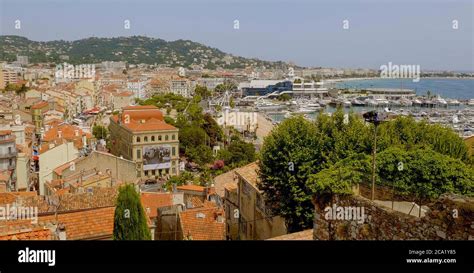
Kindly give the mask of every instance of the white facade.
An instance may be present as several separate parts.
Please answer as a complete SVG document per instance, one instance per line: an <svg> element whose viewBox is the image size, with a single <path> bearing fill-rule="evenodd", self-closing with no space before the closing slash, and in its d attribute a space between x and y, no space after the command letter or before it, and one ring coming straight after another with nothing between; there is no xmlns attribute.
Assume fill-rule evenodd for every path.
<svg viewBox="0 0 474 273"><path fill-rule="evenodd" d="M79 157L79 152L74 146L73 142L68 142L54 147L39 155L39 191L40 195L44 195L45 190L44 186L45 182L53 180L53 170L58 167L66 163L75 159Z"/></svg>

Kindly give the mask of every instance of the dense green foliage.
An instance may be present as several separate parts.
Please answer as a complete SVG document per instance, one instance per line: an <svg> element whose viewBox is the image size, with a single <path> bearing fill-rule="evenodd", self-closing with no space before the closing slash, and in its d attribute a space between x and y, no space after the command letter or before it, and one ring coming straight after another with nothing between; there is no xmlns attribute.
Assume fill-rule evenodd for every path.
<svg viewBox="0 0 474 273"><path fill-rule="evenodd" d="M406 151L397 147L393 147L385 150L378 155L377 165L378 183L389 186L393 186L396 194L409 195L413 195L420 199L433 199L444 193L448 192L472 196L474 196L474 170L465 164L460 160L434 151L428 148L416 149ZM397 169L400 162L403 164L401 170Z"/></svg>
<svg viewBox="0 0 474 273"><path fill-rule="evenodd" d="M142 206L139 195L135 189L133 184L127 184L119 188L114 217L114 223L113 236L114 240L150 240L151 236L147 221L147 216Z"/></svg>
<svg viewBox="0 0 474 273"><path fill-rule="evenodd" d="M312 208L311 199L312 195L351 194L353 185L359 183L369 183L371 175L371 155L375 130L373 124L367 124L359 117L351 112L346 117L340 109L331 116L320 114L314 124L300 117L294 117L284 121L266 138L261 152L260 169L261 182L258 187L263 190L266 202L272 209L274 213L285 217L289 232L312 227ZM454 131L435 125L431 125L405 117L398 117L397 119L381 124L377 131L377 183L392 186L398 193L424 199L435 198L445 192L451 192L472 195L474 174L469 164L468 150L462 139ZM399 173L398 168L399 161L405 165L405 171Z"/></svg>
<svg viewBox="0 0 474 273"><path fill-rule="evenodd" d="M94 125L92 129L92 133L96 139L107 139L108 135L108 131L106 127L101 125Z"/></svg>
<svg viewBox="0 0 474 273"><path fill-rule="evenodd" d="M209 47L202 44L187 40L166 41L162 39L158 39L141 36L120 37L112 38L100 38L94 37L73 41L67 41L61 40L45 42L32 41L20 36L7 35L9 36L0 36L0 59L10 62L16 60L16 55L25 55L29 57L30 63L51 62L62 63L60 56L65 55L69 57L69 63L75 64L94 63L99 63L103 61L122 61L132 64L163 64L172 67L190 67L194 64L204 64L205 68L214 69L218 67L229 68L244 68L248 66L287 69L287 64L283 62L272 62L229 55L215 48ZM224 61L226 57L231 57L233 61L229 62Z"/></svg>

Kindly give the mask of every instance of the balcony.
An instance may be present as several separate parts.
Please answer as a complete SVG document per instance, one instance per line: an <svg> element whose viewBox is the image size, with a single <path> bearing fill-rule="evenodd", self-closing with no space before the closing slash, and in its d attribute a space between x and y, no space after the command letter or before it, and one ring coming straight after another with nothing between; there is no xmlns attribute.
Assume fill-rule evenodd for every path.
<svg viewBox="0 0 474 273"><path fill-rule="evenodd" d="M18 152L17 151L13 151L13 152L0 153L0 159L5 159L10 158L17 157Z"/></svg>

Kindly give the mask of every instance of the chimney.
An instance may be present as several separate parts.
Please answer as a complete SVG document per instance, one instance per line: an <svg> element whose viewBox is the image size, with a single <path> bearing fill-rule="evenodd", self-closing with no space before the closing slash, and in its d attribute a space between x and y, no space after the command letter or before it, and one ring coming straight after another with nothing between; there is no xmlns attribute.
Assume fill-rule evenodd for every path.
<svg viewBox="0 0 474 273"><path fill-rule="evenodd" d="M74 132L75 132L75 136L78 137L79 135L79 130L76 129Z"/></svg>
<svg viewBox="0 0 474 273"><path fill-rule="evenodd" d="M86 134L83 134L82 137L82 142L83 146L87 146L87 139Z"/></svg>

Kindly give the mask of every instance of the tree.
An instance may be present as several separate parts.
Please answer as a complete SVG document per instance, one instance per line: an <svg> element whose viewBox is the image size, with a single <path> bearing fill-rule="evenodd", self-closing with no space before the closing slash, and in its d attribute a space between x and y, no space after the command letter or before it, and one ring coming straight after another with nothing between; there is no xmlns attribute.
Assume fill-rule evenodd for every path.
<svg viewBox="0 0 474 273"><path fill-rule="evenodd" d="M287 93L280 95L278 98L278 100L283 101L287 101L291 100L291 96L288 94Z"/></svg>
<svg viewBox="0 0 474 273"><path fill-rule="evenodd" d="M245 142L239 139L232 140L227 149L230 154L230 156L227 160L226 164L231 165L237 166L241 166L251 162L255 161L255 148L253 144Z"/></svg>
<svg viewBox="0 0 474 273"><path fill-rule="evenodd" d="M265 201L275 214L284 217L290 232L312 227L313 207L311 200L312 195L323 196L334 194L350 194L352 185L364 181L364 176L371 173L366 168L370 158L374 128L372 124L367 124L359 117L352 113L347 116L340 108L331 116L320 113L314 124L300 117L293 117L282 122L266 139L262 148L259 162L261 183L257 186L264 192ZM400 117L379 125L377 150L379 154L377 161L377 184L383 184L382 178L392 178L397 191L414 194L422 198L433 198L443 192L456 192L468 195L473 191L472 182L473 172L465 169L469 167L470 162L467 148L463 140L450 129L415 121L411 118ZM399 160L403 157L409 157L412 163L416 165L412 174L404 173L397 181L394 177L400 173L395 172L398 162L383 163L391 157ZM404 153L401 157L389 149L398 148ZM420 185L411 185L415 181L420 181ZM433 172L437 175L429 175Z"/></svg>
<svg viewBox="0 0 474 273"><path fill-rule="evenodd" d="M119 188L114 217L114 223L113 236L114 240L151 240L151 235L147 221L147 216L142 206L139 195L135 189L133 184L127 184Z"/></svg>
<svg viewBox="0 0 474 273"><path fill-rule="evenodd" d="M259 189L263 191L266 204L271 208L273 214L282 216L285 220L288 232L293 232L312 227L313 212L311 198L312 192L306 185L309 175L316 172L319 167L315 159L315 155L319 153L320 149L318 142L317 132L314 124L306 120L301 116L297 116L285 120L268 135L261 150L261 157L259 162L261 183L258 184Z"/></svg>
<svg viewBox="0 0 474 273"><path fill-rule="evenodd" d="M178 186L184 185L188 183L189 181L193 181L194 179L193 175L189 172L183 171L185 172L181 172L180 175L176 176L172 176L166 181L165 185L164 185L167 190L171 190L174 183L175 184Z"/></svg>
<svg viewBox="0 0 474 273"><path fill-rule="evenodd" d="M198 95L205 99L212 95L212 92L209 90L208 90L206 86L196 85L194 92L196 96L197 95Z"/></svg>
<svg viewBox="0 0 474 273"><path fill-rule="evenodd" d="M213 117L208 113L204 114L204 121L203 128L208 136L209 136L210 142L210 146L212 146L216 145L218 141L222 141L223 137L223 132L221 128Z"/></svg>
<svg viewBox="0 0 474 273"><path fill-rule="evenodd" d="M195 126L187 126L181 129L179 139L180 137L180 148L184 151L188 149L189 148L191 148L206 144L207 135L205 130L199 127Z"/></svg>
<svg viewBox="0 0 474 273"><path fill-rule="evenodd" d="M437 198L444 193L455 193L470 196L474 196L474 170L460 160L437 152L429 148L412 149L407 151L398 147L392 147L380 153L377 162L378 183L388 186L392 186L397 193L403 195L410 195L422 200L429 200ZM402 167L398 169L400 162Z"/></svg>
<svg viewBox="0 0 474 273"><path fill-rule="evenodd" d="M205 164L211 162L213 158L212 149L205 145L201 145L194 147L194 146L186 148L185 152L188 157L191 161L195 162L201 166L201 167Z"/></svg>
<svg viewBox="0 0 474 273"><path fill-rule="evenodd" d="M108 135L108 131L107 128L101 125L97 125L93 126L92 132L95 138L98 139L107 139Z"/></svg>

